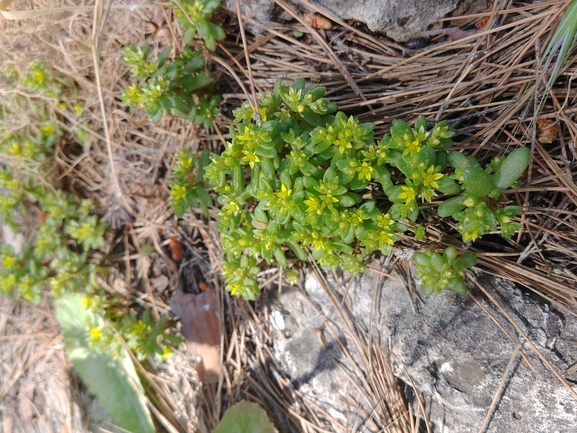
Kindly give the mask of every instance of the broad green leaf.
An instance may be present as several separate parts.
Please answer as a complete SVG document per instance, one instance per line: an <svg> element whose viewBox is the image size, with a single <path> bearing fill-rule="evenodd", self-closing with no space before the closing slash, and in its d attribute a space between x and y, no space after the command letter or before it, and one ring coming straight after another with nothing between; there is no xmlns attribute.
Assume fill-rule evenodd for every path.
<svg viewBox="0 0 577 433"><path fill-rule="evenodd" d="M447 200L442 203L437 210L437 214L442 218L450 216L460 211L465 207L463 203L465 199L462 195L457 197L454 197Z"/></svg>
<svg viewBox="0 0 577 433"><path fill-rule="evenodd" d="M79 294L71 294L60 297L56 302L56 313L64 338L66 350L75 368L92 393L97 397L99 403L118 424L122 428L133 433L155 433L155 429L149 412L147 408L143 389L130 357L122 346L115 347L102 353L90 347L88 340L88 328L90 323L97 323L97 319L90 311L86 310L83 304L83 296Z"/></svg>
<svg viewBox="0 0 577 433"><path fill-rule="evenodd" d="M484 197L488 195L495 186L495 183L492 177L484 170L480 167L472 167L465 170L465 176L464 174L465 182L465 186L467 191L472 194L478 197Z"/></svg>
<svg viewBox="0 0 577 433"><path fill-rule="evenodd" d="M465 252L460 258L463 267L465 268L469 268L475 266L477 262L477 256L472 252Z"/></svg>
<svg viewBox="0 0 577 433"><path fill-rule="evenodd" d="M531 156L530 148L525 147L521 147L516 149L507 156L495 174L494 178L496 187L502 189L508 188L520 177L527 168L529 164Z"/></svg>
<svg viewBox="0 0 577 433"><path fill-rule="evenodd" d="M226 38L226 32L220 27L210 22L207 22L210 34L217 40L222 40Z"/></svg>
<svg viewBox="0 0 577 433"><path fill-rule="evenodd" d="M447 158L449 163L452 167L465 169L471 167L479 166L480 165L477 160L473 157L467 156L457 151L453 151L449 153Z"/></svg>
<svg viewBox="0 0 577 433"><path fill-rule="evenodd" d="M446 248L443 255L446 261L449 265L452 265L455 260L457 256L457 252L455 248L451 246L447 248Z"/></svg>
<svg viewBox="0 0 577 433"><path fill-rule="evenodd" d="M186 31L184 35L183 41L187 46L193 40L196 33L196 28L194 27L189 27Z"/></svg>
<svg viewBox="0 0 577 433"><path fill-rule="evenodd" d="M461 186L454 181L450 176L444 176L439 180L437 182L440 187L436 189L445 194L458 194L462 190Z"/></svg>
<svg viewBox="0 0 577 433"><path fill-rule="evenodd" d="M449 287L455 292L459 294L463 294L467 293L467 287L465 283L462 280L458 279L454 279L449 283Z"/></svg>

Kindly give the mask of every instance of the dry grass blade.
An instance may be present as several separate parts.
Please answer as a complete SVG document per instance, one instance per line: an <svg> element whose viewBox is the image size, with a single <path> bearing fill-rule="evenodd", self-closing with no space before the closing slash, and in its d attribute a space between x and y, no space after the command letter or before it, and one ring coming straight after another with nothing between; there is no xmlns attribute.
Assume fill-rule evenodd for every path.
<svg viewBox="0 0 577 433"><path fill-rule="evenodd" d="M483 424L477 433L483 433L486 429L490 422L496 407L500 399L503 390L507 382L510 371L517 359L519 355L519 348L516 348L513 352L503 374L502 379L494 395L491 405L488 410Z"/></svg>
<svg viewBox="0 0 577 433"><path fill-rule="evenodd" d="M89 12L94 10L94 6L76 6L40 9L35 9L23 11L8 11L7 9L15 0L3 0L0 4L0 15L7 20L25 20L65 12ZM154 5L137 5L133 6L125 5L111 5L111 8L122 10L132 10L137 7L142 8L152 8Z"/></svg>

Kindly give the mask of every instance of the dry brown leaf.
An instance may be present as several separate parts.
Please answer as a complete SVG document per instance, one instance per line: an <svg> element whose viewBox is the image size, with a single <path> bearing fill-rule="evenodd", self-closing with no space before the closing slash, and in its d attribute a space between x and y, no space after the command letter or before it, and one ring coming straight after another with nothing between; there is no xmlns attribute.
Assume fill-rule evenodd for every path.
<svg viewBox="0 0 577 433"><path fill-rule="evenodd" d="M316 29L328 30L332 29L333 26L331 21L319 14L315 13L304 13L304 20L312 27Z"/></svg>
<svg viewBox="0 0 577 433"><path fill-rule="evenodd" d="M182 332L186 340L188 353L197 361L195 367L199 375L200 380L205 383L212 383L217 382L221 371L219 350L220 346L220 320L217 308L217 298L215 293L187 294L179 290L169 300L174 313L180 317L182 322Z"/></svg>
<svg viewBox="0 0 577 433"><path fill-rule="evenodd" d="M203 292L214 292L214 290L210 284L201 281L201 282L198 283L198 288Z"/></svg>
<svg viewBox="0 0 577 433"><path fill-rule="evenodd" d="M538 141L543 144L550 144L557 139L558 134L558 130L555 122L551 119L541 119L537 121L537 126L539 134L538 137Z"/></svg>
<svg viewBox="0 0 577 433"><path fill-rule="evenodd" d="M485 16L487 17L484 17L475 24L476 28L480 30L483 30L490 18L490 16ZM493 8L493 4L492 3L490 4L488 12L491 12Z"/></svg>
<svg viewBox="0 0 577 433"><path fill-rule="evenodd" d="M171 250L173 258L175 261L180 262L182 259L183 253L182 249L182 245L176 236L171 236L169 246Z"/></svg>

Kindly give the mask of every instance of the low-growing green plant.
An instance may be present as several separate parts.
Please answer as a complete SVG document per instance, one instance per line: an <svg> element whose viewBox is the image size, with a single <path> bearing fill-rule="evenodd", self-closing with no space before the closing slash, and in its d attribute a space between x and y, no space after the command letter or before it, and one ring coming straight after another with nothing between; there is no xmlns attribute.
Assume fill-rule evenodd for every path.
<svg viewBox="0 0 577 433"><path fill-rule="evenodd" d="M198 155L193 154L189 148L182 148L175 157L176 161L170 177L169 185L171 189L172 198L171 202L173 210L178 217L182 217L184 213L189 207L196 208L200 207L204 215L208 216L208 208L212 203L212 199L207 191L208 187L206 180L204 178L204 173L205 167L210 163L210 152L206 149Z"/></svg>
<svg viewBox="0 0 577 433"><path fill-rule="evenodd" d="M63 79L57 79L45 64L34 62L29 70L21 76L16 72L11 74L11 82L14 89L19 82L20 91L14 93L10 102L4 104L0 117L0 220L11 227L17 233L28 227L32 240L21 246L21 252L8 245L3 245L0 256L0 293L38 303L46 290L56 299L71 293L83 293L85 308L115 326L116 330L108 332L93 323L87 323L95 348L107 341L118 341L119 334L139 358L166 356L179 340L166 332L167 322L156 323L149 314L140 319L129 312L125 301L112 298L96 281L101 270L91 258L92 253L105 245L106 225L98 221L97 215L93 214L94 204L88 199L81 200L73 194L67 194L51 185L51 168L50 152L63 133L53 113L46 107L57 106L67 109L68 105L63 87L72 84ZM30 113L29 123L17 129L10 123L16 110ZM42 104L40 97L52 100L49 104ZM72 105L72 111L81 112ZM30 92L25 96L22 90Z"/></svg>
<svg viewBox="0 0 577 433"><path fill-rule="evenodd" d="M221 0L179 0L171 3L175 11L175 15L185 32L184 37L184 43L189 44L194 38L197 33L202 38L207 49L214 52L216 48L216 41L226 39L226 32L219 26L209 21L214 12L221 7Z"/></svg>
<svg viewBox="0 0 577 433"><path fill-rule="evenodd" d="M471 242L482 236L487 230L496 230L500 224L502 237L509 238L522 226L519 222L511 221L511 217L518 215L523 209L519 206L512 206L498 207L497 203L501 195L502 191L512 186L527 168L531 157L529 148L517 148L506 157L496 157L483 169L474 157L464 155L455 151L448 154L448 162L455 168L455 173L452 177L460 183L464 193L443 202L438 209L438 215L442 217L450 216L457 221L457 228L461 234L464 242Z"/></svg>
<svg viewBox="0 0 577 433"><path fill-rule="evenodd" d="M263 95L256 114L247 102L234 112L235 122L230 131L232 138L221 155L214 156L204 173L219 195L221 240L226 256L223 266L228 291L252 300L260 292L255 278L264 262L289 266L288 252L305 261L309 252L322 266L342 268L354 274L365 270L364 256L377 250L387 254L406 231L412 231L417 239L424 238L424 227L418 223L419 201L431 203L438 194L462 194L454 200L460 206L442 208L445 216L453 216L465 242L474 240L500 223L504 235L509 236L519 226L509 218L522 210L517 207L498 208L492 201L518 178L528 165L527 149L515 151L506 158L494 159L483 171L474 158L445 150L452 146L452 133L444 121L429 128L425 118L419 118L412 127L400 120L394 121L390 133L377 142L373 137L374 123L363 123L338 111L336 105L324 98L325 88L307 84L301 78L289 86L277 81L273 93ZM449 283L458 291L462 289L456 276ZM471 167L457 163L461 157L469 161ZM495 216L495 224L487 219L488 212ZM462 274L451 261L455 275ZM464 259L459 262L469 266L472 260ZM456 171L449 175L451 160ZM427 276L427 284L433 280Z"/></svg>
<svg viewBox="0 0 577 433"><path fill-rule="evenodd" d="M465 269L473 266L477 263L477 258L475 254L471 252L467 252L460 256L458 256L456 248L451 246L445 249L442 255L430 248L422 252L415 253L414 257L418 280L423 287L423 293L427 295L444 290L447 287L458 293L466 293L467 287L464 281L465 273Z"/></svg>
<svg viewBox="0 0 577 433"><path fill-rule="evenodd" d="M123 47L122 52L125 64L130 68L131 77L141 80L132 84L123 93L121 97L123 103L133 108L142 108L155 123L159 122L165 112L186 118L197 125L203 125L208 128L211 124L214 117L219 114L218 104L219 96L212 96L208 99L200 96L198 91L212 83L214 79L209 71L204 68L205 62L200 51L196 51L186 46L172 61L168 60L173 47L165 48L156 61L150 61L149 56L149 45L145 43L141 49L133 45Z"/></svg>

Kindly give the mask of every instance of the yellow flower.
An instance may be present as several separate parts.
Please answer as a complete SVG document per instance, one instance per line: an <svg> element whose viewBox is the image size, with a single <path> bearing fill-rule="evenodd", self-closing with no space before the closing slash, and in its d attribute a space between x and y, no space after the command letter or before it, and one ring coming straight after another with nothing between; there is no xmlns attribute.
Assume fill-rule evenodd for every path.
<svg viewBox="0 0 577 433"><path fill-rule="evenodd" d="M258 112L259 110L260 118L261 118L261 122L266 122L267 118L266 113L266 108L262 107L259 107Z"/></svg>
<svg viewBox="0 0 577 433"><path fill-rule="evenodd" d="M428 170L424 173L423 179L423 183L425 187L432 187L436 189L440 188L439 187L438 183L436 181L442 178L444 174L440 173L434 173L434 166L430 166Z"/></svg>
<svg viewBox="0 0 577 433"><path fill-rule="evenodd" d="M182 168L186 169L190 167L192 163L193 159L192 156L191 158L187 158L182 160L181 163Z"/></svg>
<svg viewBox="0 0 577 433"><path fill-rule="evenodd" d="M350 217L349 216L348 221L352 226L356 227L364 220L356 213L352 213Z"/></svg>
<svg viewBox="0 0 577 433"><path fill-rule="evenodd" d="M231 295L235 295L238 293L242 293L243 291L243 286L241 281L234 281L230 283L229 282L227 289L230 290Z"/></svg>
<svg viewBox="0 0 577 433"><path fill-rule="evenodd" d="M328 193L320 196L321 202L321 208L327 207L329 209L333 209L333 203L340 201L335 197L330 192Z"/></svg>
<svg viewBox="0 0 577 433"><path fill-rule="evenodd" d="M183 200L186 196L186 189L184 186L176 184L173 188L171 192L172 197L173 195L174 200L178 201Z"/></svg>
<svg viewBox="0 0 577 433"><path fill-rule="evenodd" d="M243 134L239 135L236 135L235 138L241 141L252 141L252 131L247 125L246 127L245 125Z"/></svg>
<svg viewBox="0 0 577 433"><path fill-rule="evenodd" d="M45 81L45 77L44 73L40 70L38 69L34 69L33 72L33 81L37 84L41 84Z"/></svg>
<svg viewBox="0 0 577 433"><path fill-rule="evenodd" d="M415 201L416 195L416 193L414 187L410 186L400 186L403 191L398 197L401 199L405 199L405 204L407 205L412 202Z"/></svg>
<svg viewBox="0 0 577 433"><path fill-rule="evenodd" d="M352 144L350 140L344 137L338 137L340 138L333 143L339 148L339 153L342 154L346 149L350 149L353 148Z"/></svg>
<svg viewBox="0 0 577 433"><path fill-rule="evenodd" d="M319 208L319 202L314 197L310 197L310 198L303 201L303 202L308 206L306 211L307 213L311 213L317 211Z"/></svg>
<svg viewBox="0 0 577 433"><path fill-rule="evenodd" d="M90 328L89 329L89 339L93 342L97 342L102 336L103 335L101 329L97 327L92 327Z"/></svg>
<svg viewBox="0 0 577 433"><path fill-rule="evenodd" d="M144 333L147 327L147 326L143 321L139 319L138 321L133 324L133 328L132 330L136 335L140 335Z"/></svg>
<svg viewBox="0 0 577 433"><path fill-rule="evenodd" d="M50 123L43 125L41 128L42 134L47 137L52 135L55 133L55 129L53 124L51 123Z"/></svg>
<svg viewBox="0 0 577 433"><path fill-rule="evenodd" d="M14 257L9 255L6 255L2 257L2 259L5 269L9 269L13 267L16 261Z"/></svg>
<svg viewBox="0 0 577 433"><path fill-rule="evenodd" d="M431 203L433 197L437 196L433 189L427 188L428 189L424 189L421 193L421 197L428 202Z"/></svg>
<svg viewBox="0 0 577 433"><path fill-rule="evenodd" d="M394 243L393 234L385 230L381 230L377 233L379 233L378 237L379 245L381 248L386 244L390 245L394 245Z"/></svg>
<svg viewBox="0 0 577 433"><path fill-rule="evenodd" d="M358 175L359 180L361 180L365 177L367 181L370 181L372 177L372 173L375 169L366 162L363 162L361 166L357 167L356 170L359 174Z"/></svg>
<svg viewBox="0 0 577 433"><path fill-rule="evenodd" d="M10 150L13 155L21 156L21 154L22 154L20 145L17 143L12 143L10 147L11 147Z"/></svg>
<svg viewBox="0 0 577 433"><path fill-rule="evenodd" d="M385 229L386 229L395 223L394 222L390 217L388 213L384 215L379 215L377 218L377 223L378 227Z"/></svg>
<svg viewBox="0 0 577 433"><path fill-rule="evenodd" d="M4 275L0 276L0 288L4 291L12 290L14 287L16 283L16 278L14 274L10 274L8 275Z"/></svg>
<svg viewBox="0 0 577 433"><path fill-rule="evenodd" d="M171 352L170 348L166 347L164 347L162 353L162 359L165 360L169 358L171 354Z"/></svg>
<svg viewBox="0 0 577 433"><path fill-rule="evenodd" d="M412 155L418 153L421 149L420 143L418 139L413 141L406 141L403 143L405 147L405 149L403 153L403 155L408 155L408 154Z"/></svg>
<svg viewBox="0 0 577 433"><path fill-rule="evenodd" d="M281 191L275 193L276 196L280 199L285 199L289 197L292 192L292 190L286 188L286 187L283 183L281 186Z"/></svg>
<svg viewBox="0 0 577 433"><path fill-rule="evenodd" d="M241 163L248 163L251 169L255 167L254 166L255 162L260 162L260 158L255 154L257 153L246 150L243 150L242 153L246 155L244 156L246 157L242 158Z"/></svg>
<svg viewBox="0 0 577 433"><path fill-rule="evenodd" d="M311 234L311 235L313 239L312 244L313 242L313 246L317 251L320 249L324 246L324 240L317 231L313 231Z"/></svg>
<svg viewBox="0 0 577 433"><path fill-rule="evenodd" d="M463 233L463 240L466 242L470 242L468 241L474 242L479 236L478 232L476 231L471 232L473 233L467 233L469 232Z"/></svg>

